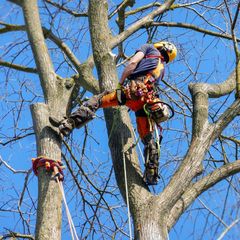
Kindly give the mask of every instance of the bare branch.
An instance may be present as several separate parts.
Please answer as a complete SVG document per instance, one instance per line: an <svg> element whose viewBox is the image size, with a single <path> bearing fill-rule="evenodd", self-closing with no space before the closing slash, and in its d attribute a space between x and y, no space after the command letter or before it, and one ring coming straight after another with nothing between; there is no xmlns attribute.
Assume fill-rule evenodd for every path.
<svg viewBox="0 0 240 240"><path fill-rule="evenodd" d="M228 226L226 228L219 237L219 238L216 239L218 240L222 240L229 230L237 224L240 220L239 218L234 221Z"/></svg>
<svg viewBox="0 0 240 240"><path fill-rule="evenodd" d="M0 20L0 25L5 26L2 28L0 28L0 34L13 31L26 31L26 26L24 25L18 25L8 24L1 21Z"/></svg>
<svg viewBox="0 0 240 240"><path fill-rule="evenodd" d="M68 58L77 70L79 74L79 76L73 76L73 77L77 82L77 83L85 88L89 91L94 93L99 92L98 84L96 80L93 76L92 74L92 70L94 65L91 56L85 63L81 64L69 47L59 38L55 35L49 30L44 27L42 28L44 35L44 37L48 38L54 42L63 52ZM38 73L37 69L27 67L2 61L0 59L0 65L14 69L26 72L33 73ZM22 25L16 25L8 24L0 21L0 25L2 25L6 27L0 29L0 34L3 33L14 31L26 31L26 26ZM81 82L77 80L81 77Z"/></svg>
<svg viewBox="0 0 240 240"><path fill-rule="evenodd" d="M238 17L240 10L240 3L239 1L237 8L234 18L232 24L232 29L235 29L235 27Z"/></svg>
<svg viewBox="0 0 240 240"><path fill-rule="evenodd" d="M29 235L18 233L8 230L10 233L8 234L6 234L2 236L0 236L0 240L9 239L7 238L13 239L17 238L28 239L32 240L36 239L33 237L35 236Z"/></svg>
<svg viewBox="0 0 240 240"><path fill-rule="evenodd" d="M194 31L209 35L226 39L231 40L232 40L232 36L228 34L220 33L204 29L191 24L176 22L155 22L151 23L151 26L158 26L171 27L184 28L194 30ZM240 42L240 39L237 39L238 42Z"/></svg>
<svg viewBox="0 0 240 240"><path fill-rule="evenodd" d="M214 185L228 177L240 172L240 160L238 160L231 163L225 165L217 169L200 180L188 187L185 192L182 196L180 200L175 204L170 213L168 221L168 228L170 229L174 224L180 216L199 195L210 188Z"/></svg>
<svg viewBox="0 0 240 240"><path fill-rule="evenodd" d="M0 60L0 65L6 67L20 71L31 73L33 73L37 74L38 72L36 68L32 68L21 65L15 64L8 62Z"/></svg>
<svg viewBox="0 0 240 240"><path fill-rule="evenodd" d="M230 93L234 90L236 86L236 82L235 80L236 76L236 72L234 70L230 75L227 80L222 83L218 84L213 84L199 83L189 84L189 89L192 95L194 108L193 109L193 136L194 136L198 135L206 122L208 122L208 97L211 98L215 98L220 97L226 95Z"/></svg>
<svg viewBox="0 0 240 240"><path fill-rule="evenodd" d="M81 13L79 13L69 9L70 8L67 8L64 6L58 3L54 2L50 0L46 0L44 1L55 7L59 9L68 13L69 14L74 16L75 17L88 17L88 13L87 12Z"/></svg>
<svg viewBox="0 0 240 240"><path fill-rule="evenodd" d="M44 33L45 37L46 37L52 40L63 52L68 58L74 66L78 72L80 76L74 76L72 77L76 80L80 77L82 81L77 81L79 85L84 87L87 90L95 93L99 91L98 83L97 82L92 73L93 66L94 66L92 57L90 57L87 61L82 64L79 61L75 55L67 45L59 38L55 35L49 30L45 28L43 28Z"/></svg>
<svg viewBox="0 0 240 240"><path fill-rule="evenodd" d="M235 138L221 135L221 138L231 141L238 145L240 145L240 140L239 140Z"/></svg>
<svg viewBox="0 0 240 240"><path fill-rule="evenodd" d="M9 165L8 163L3 160L1 156L0 157L0 165L2 163L3 164L11 171L14 173L24 173L25 174L29 172L25 170L16 170Z"/></svg>
<svg viewBox="0 0 240 240"><path fill-rule="evenodd" d="M109 19L113 17L116 13L121 11L125 11L125 10L128 6L132 7L135 1L131 0L125 0L120 4L119 4L115 10L111 13L109 15Z"/></svg>

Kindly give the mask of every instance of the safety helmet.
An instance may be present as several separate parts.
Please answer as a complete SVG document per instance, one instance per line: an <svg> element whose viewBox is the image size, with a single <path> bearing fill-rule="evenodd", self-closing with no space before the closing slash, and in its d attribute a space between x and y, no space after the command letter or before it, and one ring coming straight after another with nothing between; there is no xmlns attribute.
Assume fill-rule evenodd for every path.
<svg viewBox="0 0 240 240"><path fill-rule="evenodd" d="M170 43L171 42L162 41L160 42L154 43L154 47L158 49L163 57L164 57L165 62L167 63L172 61L176 58L177 54L177 49L174 44Z"/></svg>

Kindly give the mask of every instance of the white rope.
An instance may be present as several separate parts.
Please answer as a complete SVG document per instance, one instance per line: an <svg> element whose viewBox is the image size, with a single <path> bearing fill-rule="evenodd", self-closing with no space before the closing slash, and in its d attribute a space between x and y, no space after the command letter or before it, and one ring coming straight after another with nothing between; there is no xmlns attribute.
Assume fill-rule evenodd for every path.
<svg viewBox="0 0 240 240"><path fill-rule="evenodd" d="M145 159L144 158L143 153L138 140L135 132L133 128L134 137L139 150L141 156L142 162L143 165L145 163Z"/></svg>
<svg viewBox="0 0 240 240"><path fill-rule="evenodd" d="M159 143L159 135L157 125L155 124L154 128L155 130L156 142Z"/></svg>
<svg viewBox="0 0 240 240"><path fill-rule="evenodd" d="M132 240L132 236L131 223L130 209L129 204L128 189L127 176L126 165L125 156L123 156L124 172L125 185L126 197L126 201L128 213L128 217L129 231L130 240Z"/></svg>
<svg viewBox="0 0 240 240"><path fill-rule="evenodd" d="M66 213L70 229L71 235L73 240L79 240L78 236L77 235L75 227L70 213L67 203L62 182L59 181L58 177L56 177L56 180L58 184L63 200L66 210Z"/></svg>

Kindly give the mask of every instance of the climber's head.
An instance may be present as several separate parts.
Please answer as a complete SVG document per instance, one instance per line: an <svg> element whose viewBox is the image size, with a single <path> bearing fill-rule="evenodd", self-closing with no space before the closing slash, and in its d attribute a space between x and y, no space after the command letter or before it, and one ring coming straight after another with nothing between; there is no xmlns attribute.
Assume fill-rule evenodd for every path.
<svg viewBox="0 0 240 240"><path fill-rule="evenodd" d="M161 41L163 42L160 42L154 43L154 47L158 49L163 57L165 62L167 63L172 61L176 58L177 54L177 49L174 44L173 44L169 42Z"/></svg>

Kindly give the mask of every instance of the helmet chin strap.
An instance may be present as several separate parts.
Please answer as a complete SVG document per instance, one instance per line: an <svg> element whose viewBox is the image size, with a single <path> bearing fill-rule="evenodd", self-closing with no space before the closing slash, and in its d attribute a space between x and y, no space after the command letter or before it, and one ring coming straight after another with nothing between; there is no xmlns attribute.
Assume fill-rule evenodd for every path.
<svg viewBox="0 0 240 240"><path fill-rule="evenodd" d="M163 47L159 50L164 59L164 60L167 64L169 61L169 57L167 53L167 49L164 47Z"/></svg>

